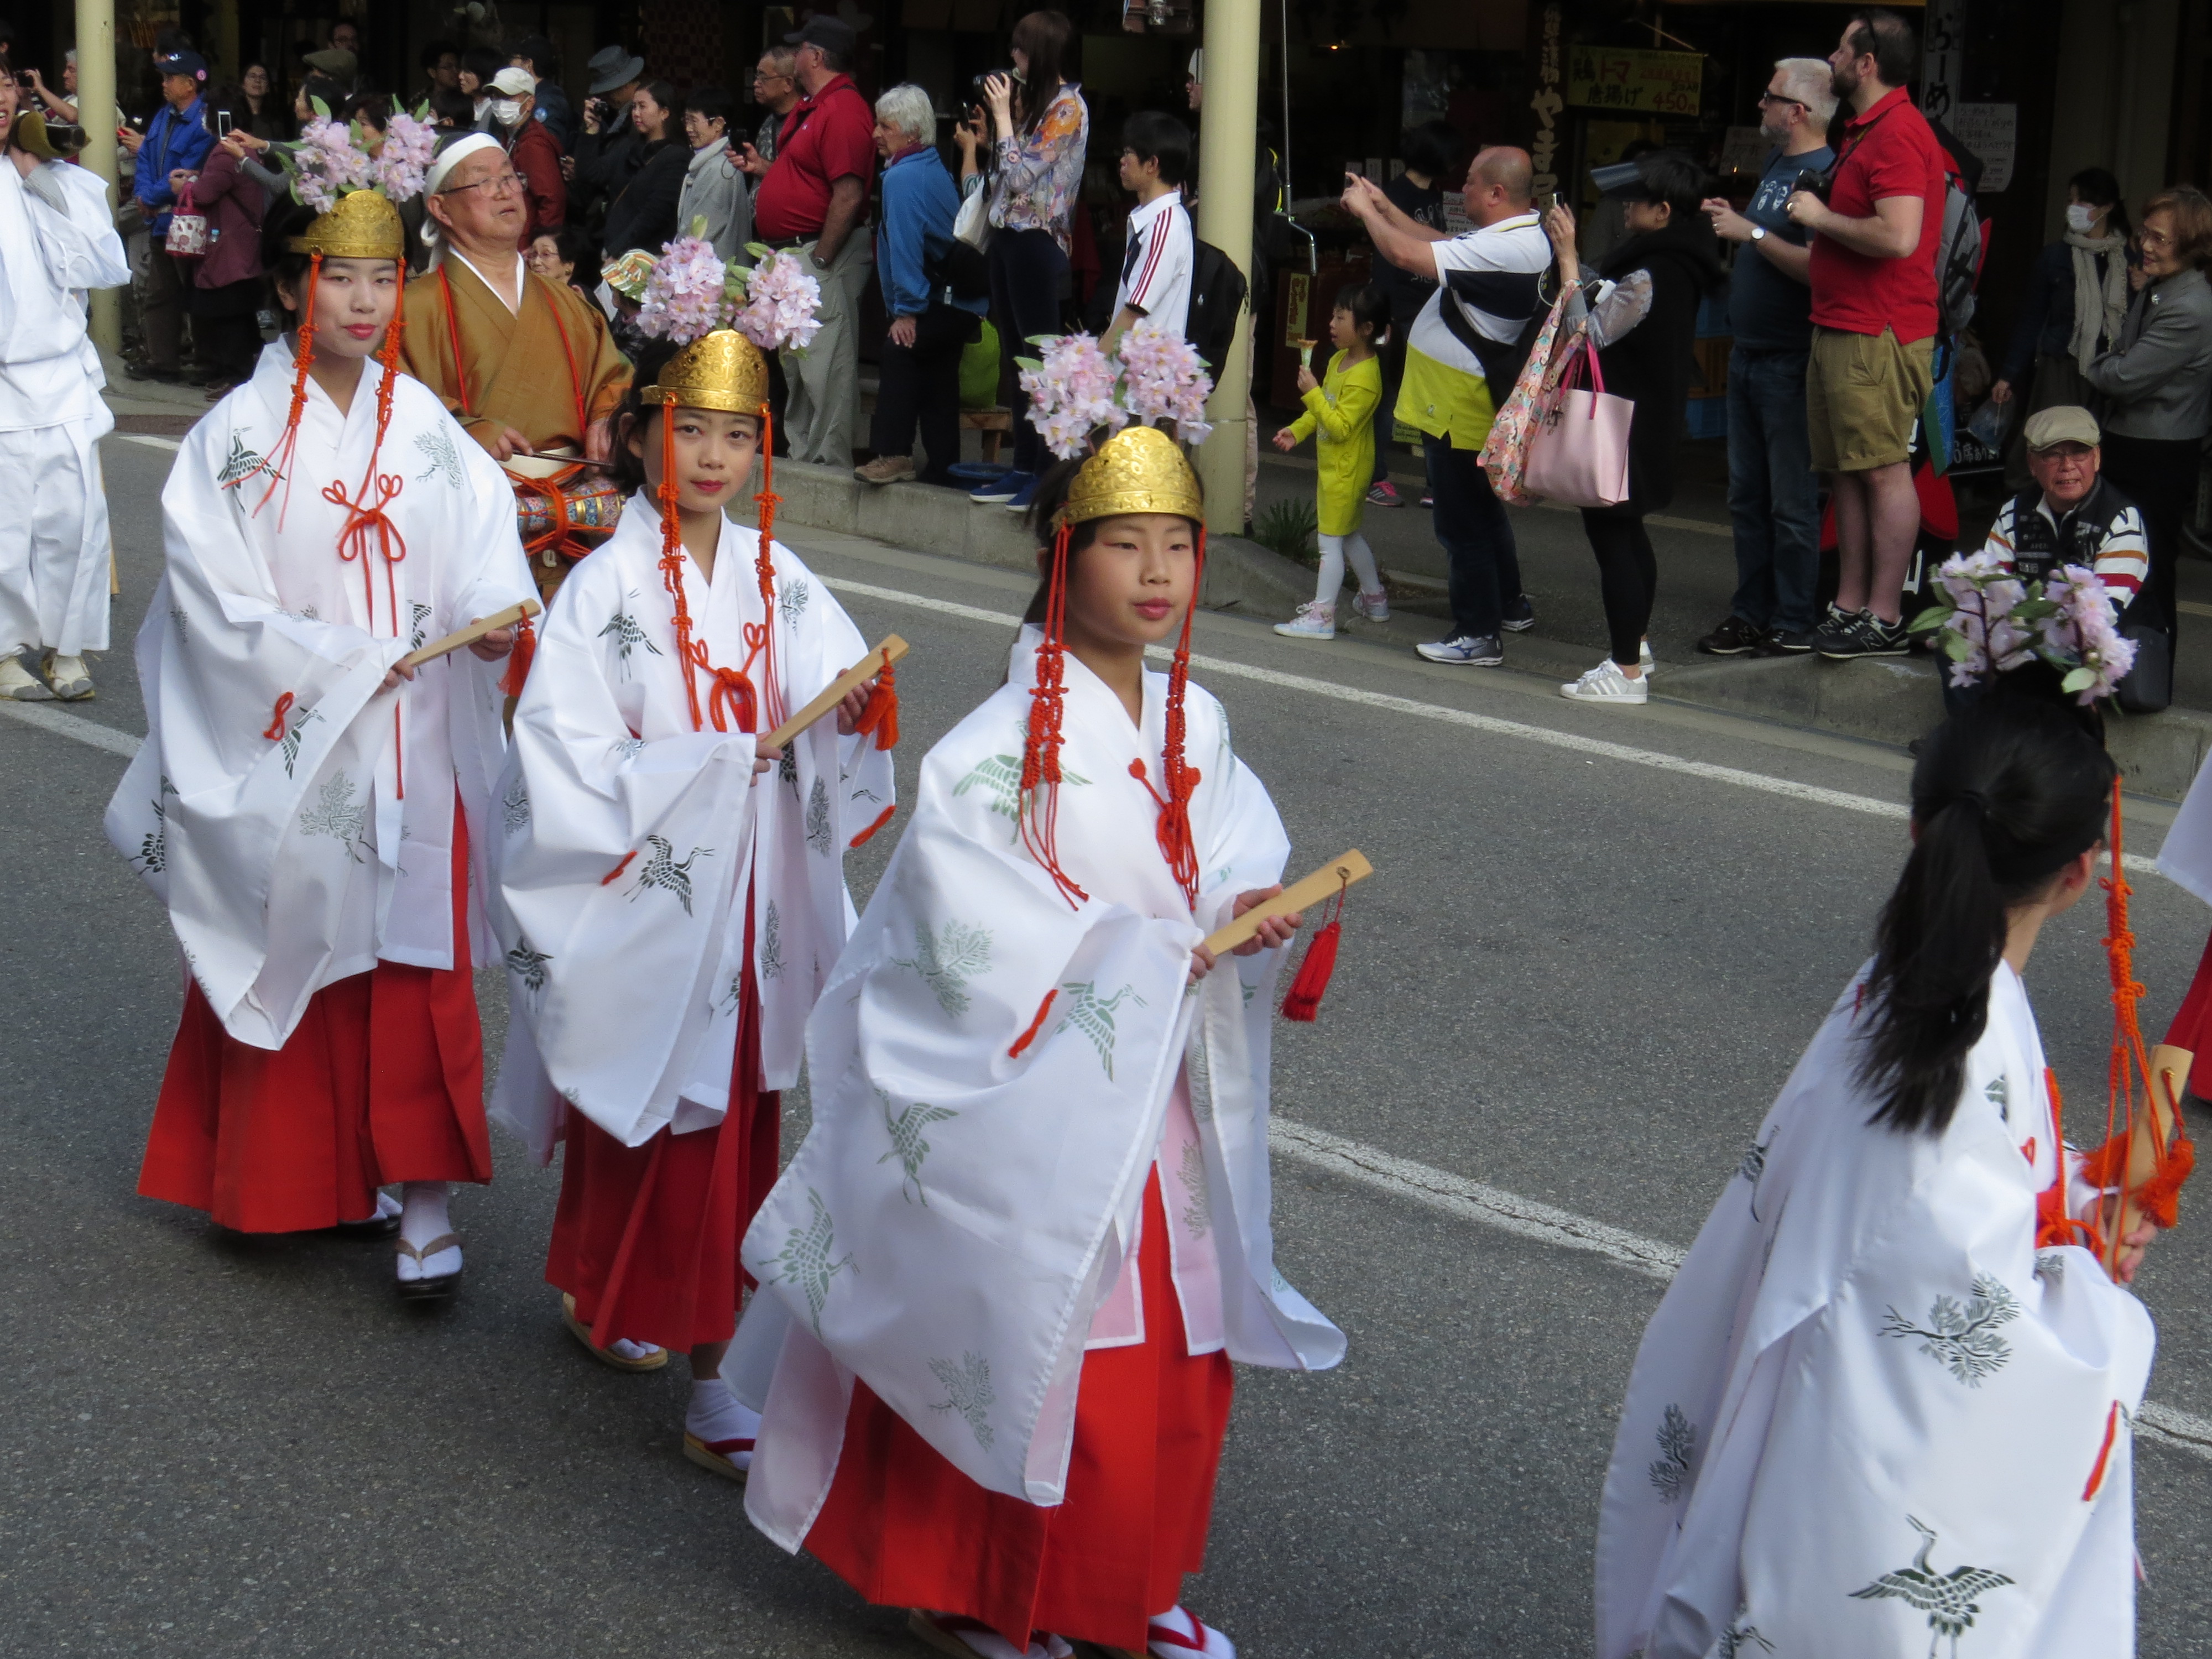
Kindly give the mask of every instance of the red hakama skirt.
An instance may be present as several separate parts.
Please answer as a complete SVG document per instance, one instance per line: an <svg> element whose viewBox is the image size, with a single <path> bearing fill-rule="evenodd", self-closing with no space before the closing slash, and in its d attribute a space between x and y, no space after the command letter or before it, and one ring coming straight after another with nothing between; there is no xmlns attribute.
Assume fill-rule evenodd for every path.
<svg viewBox="0 0 2212 1659"><path fill-rule="evenodd" d="M1167 1224L1156 1168L1148 1179L1139 1263L1146 1337L1140 1345L1089 1351L1084 1356L1065 1502L1046 1508L984 1489L956 1469L860 1382L855 1384L840 1462L830 1495L806 1539L806 1547L871 1601L977 1619L1024 1649L1033 1630L1145 1652L1149 1618L1179 1603L1183 1577L1201 1568L1221 1446L1225 1437L1233 1388L1233 1369L1224 1352L1189 1356L1170 1269Z"/></svg>
<svg viewBox="0 0 2212 1659"><path fill-rule="evenodd" d="M267 1233L319 1230L374 1215L378 1187L410 1180L488 1183L493 1173L483 1103L483 1058L466 921L468 871L465 820L456 809L453 851L454 968L441 971L384 961L317 991L285 1046L272 1053L229 1037L196 982L191 982L161 1085L138 1186L139 1194L198 1208L234 1231Z"/></svg>
<svg viewBox="0 0 2212 1659"><path fill-rule="evenodd" d="M719 1126L677 1135L665 1127L637 1147L628 1146L576 1111L567 1113L562 1184L549 1253L546 1279L575 1298L575 1314L603 1347L621 1338L682 1352L732 1337L744 1282L738 1255L744 1232L775 1182L779 1170L780 1093L759 1088L761 1010L753 969L750 918L728 1109Z"/></svg>
<svg viewBox="0 0 2212 1659"><path fill-rule="evenodd" d="M2212 1099L2212 940L2209 940L2180 1008L2177 1012L2163 1040L2165 1043L2191 1051L2194 1055L2187 1088L2202 1099Z"/></svg>

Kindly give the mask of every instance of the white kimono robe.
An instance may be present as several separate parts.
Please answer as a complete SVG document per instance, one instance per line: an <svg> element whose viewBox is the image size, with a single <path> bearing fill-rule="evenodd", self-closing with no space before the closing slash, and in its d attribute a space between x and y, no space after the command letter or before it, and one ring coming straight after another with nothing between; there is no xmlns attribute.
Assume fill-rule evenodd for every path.
<svg viewBox="0 0 2212 1659"><path fill-rule="evenodd" d="M2039 1037L2021 979L2001 963L1955 1117L1940 1137L1869 1126L1874 1102L1856 1076L1860 977L1848 988L1791 1076L1649 1326L1636 1361L1605 1488L1596 1558L1598 1659L1703 1659L1706 1656L1921 1659L1939 1640L1967 1659L2078 1659L2134 1652L2134 1549L2130 1425L2147 1385L2155 1339L2148 1311L2081 1246L2036 1249L2037 1198L2067 1158L2070 1213L2086 1216L2098 1200L2056 1138Z"/></svg>
<svg viewBox="0 0 2212 1659"><path fill-rule="evenodd" d="M114 422L99 393L106 382L98 355L87 333L87 290L125 284L131 274L100 179L81 167L48 161L23 178L12 165L0 167L0 479L7 480L5 509L0 512L0 657L27 647L52 648L66 656L108 648L110 526L95 446Z"/></svg>
<svg viewBox="0 0 2212 1659"><path fill-rule="evenodd" d="M547 618L514 726L514 750L501 790L500 931L515 1016L490 1113L545 1160L559 1136L562 1099L627 1146L640 1145L664 1126L683 1133L719 1123L727 1108L742 979L746 917L738 901L750 892L756 979L762 1006L761 1087L781 1090L796 1082L806 1018L849 929L842 855L886 817L893 803L891 756L863 733L841 738L830 716L795 739L781 769L754 782L752 734L715 730L708 712L712 675L695 674L704 731L694 731L678 660L672 604L660 570L661 520L656 502L634 496L610 540L572 568ZM775 543L774 653L785 714L794 713L867 653L868 645L825 586L787 548ZM757 532L725 520L710 584L685 554L684 582L695 635L716 667L743 670L765 617L756 571ZM773 725L763 690L757 714L762 732Z"/></svg>
<svg viewBox="0 0 2212 1659"><path fill-rule="evenodd" d="M283 341L267 346L252 379L228 395L185 439L162 495L167 568L136 641L149 734L106 810L107 835L164 902L196 980L231 1037L259 1048L281 1048L318 989L386 960L439 969L454 966L452 854L456 794L465 813L477 891L485 891L495 784L503 756L501 663L461 651L424 665L411 683L380 690L388 667L414 647L534 595L504 477L419 382L400 375L376 472L395 492L386 507L405 555L389 560L369 542L341 556L347 510L323 495L333 484L353 497L369 470L381 368L371 359L344 416L311 379L288 472L263 504L270 477L252 471L282 438L290 401L294 359ZM481 961L491 938L473 911L471 957Z"/></svg>
<svg viewBox="0 0 2212 1659"><path fill-rule="evenodd" d="M1267 1146L1272 989L1282 952L1228 958L1194 989L1185 986L1192 947L1227 916L1236 893L1279 879L1289 847L1266 790L1234 755L1221 706L1195 684L1188 690L1187 757L1203 774L1189 806L1202 877L1197 906L1188 904L1157 845L1158 805L1130 765L1161 781L1166 678L1148 672L1141 730L1110 690L1068 657L1057 842L1062 866L1090 896L1073 908L1017 839L1017 798L1038 634L1025 629L1013 652L1009 682L947 734L923 762L915 817L829 983L807 1033L813 1127L747 1234L743 1260L761 1283L724 1374L764 1415L747 1494L748 1514L787 1550L799 1547L832 1484L855 1375L960 1470L987 1488L1048 1505L1063 1499L1085 1347L1139 1339L1147 1312L1115 1288L1132 1276L1146 1175L1170 1138L1162 1179L1178 1288L1193 1342L1251 1364L1316 1370L1339 1363L1345 1340L1273 1267Z"/></svg>

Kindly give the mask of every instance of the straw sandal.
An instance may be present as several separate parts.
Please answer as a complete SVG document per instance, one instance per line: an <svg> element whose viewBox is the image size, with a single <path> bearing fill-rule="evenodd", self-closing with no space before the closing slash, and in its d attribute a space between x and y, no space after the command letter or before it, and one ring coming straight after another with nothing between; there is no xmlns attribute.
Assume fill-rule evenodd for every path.
<svg viewBox="0 0 2212 1659"><path fill-rule="evenodd" d="M668 1351L664 1347L642 1344L637 1346L652 1347L649 1355L634 1359L616 1353L611 1346L604 1347L596 1345L591 1329L577 1316L574 1296L564 1292L562 1300L563 1322L569 1332L600 1362L623 1372L640 1373L659 1370L668 1363Z"/></svg>
<svg viewBox="0 0 2212 1659"><path fill-rule="evenodd" d="M397 1280L397 1290L403 1299L439 1299L450 1295L462 1276L460 1268L452 1273L431 1278ZM403 1237L393 1240L397 1255L412 1256L419 1265L448 1249L459 1249L463 1242L458 1234L449 1232L417 1249Z"/></svg>

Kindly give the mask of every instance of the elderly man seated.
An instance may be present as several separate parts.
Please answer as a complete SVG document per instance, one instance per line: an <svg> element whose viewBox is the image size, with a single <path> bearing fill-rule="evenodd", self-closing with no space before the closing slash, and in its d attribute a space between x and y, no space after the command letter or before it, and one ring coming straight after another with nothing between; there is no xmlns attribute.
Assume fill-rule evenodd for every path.
<svg viewBox="0 0 2212 1659"><path fill-rule="evenodd" d="M1981 549L2024 580L2044 580L2060 565L2087 567L2100 579L2116 613L2124 613L2140 592L2148 569L2148 550L2144 520L2136 504L2101 477L2101 431L2094 416L2080 406L2060 404L2029 416L2023 429L2033 484L2002 505ZM1972 687L1955 690L1945 684L1946 708L1960 707Z"/></svg>
<svg viewBox="0 0 2212 1659"><path fill-rule="evenodd" d="M530 275L518 250L528 210L523 182L498 138L477 132L453 140L438 155L427 177L423 239L432 250L429 269L409 283L404 298L404 368L439 395L472 438L505 466L515 484L534 573L549 598L571 562L591 550L612 526L613 514L601 503L606 474L578 465L609 453L608 422L629 382L629 367L611 339L605 317L572 287Z"/></svg>

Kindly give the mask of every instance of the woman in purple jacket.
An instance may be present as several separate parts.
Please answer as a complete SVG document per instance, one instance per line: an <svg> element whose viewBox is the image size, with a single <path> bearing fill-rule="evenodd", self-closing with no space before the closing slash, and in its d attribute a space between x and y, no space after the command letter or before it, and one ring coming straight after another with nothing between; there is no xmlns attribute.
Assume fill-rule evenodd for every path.
<svg viewBox="0 0 2212 1659"><path fill-rule="evenodd" d="M193 185L195 204L209 219L210 240L205 257L196 262L187 300L200 358L208 371L207 397L214 402L251 375L263 344L257 313L264 300L261 229L268 198L264 186L240 169L246 150L239 140L227 137L210 151ZM218 108L244 110L244 94L233 89L235 103L216 99Z"/></svg>

